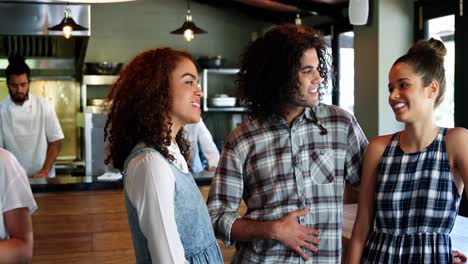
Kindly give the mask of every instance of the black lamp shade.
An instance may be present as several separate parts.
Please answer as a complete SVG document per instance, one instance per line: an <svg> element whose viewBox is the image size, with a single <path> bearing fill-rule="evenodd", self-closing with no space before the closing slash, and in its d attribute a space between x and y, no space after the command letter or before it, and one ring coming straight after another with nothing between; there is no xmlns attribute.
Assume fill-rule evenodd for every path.
<svg viewBox="0 0 468 264"><path fill-rule="evenodd" d="M200 34L207 33L206 31L198 27L191 21L185 21L183 25L179 28L175 30L170 32L172 34L184 34L185 30L190 29L195 34Z"/></svg>
<svg viewBox="0 0 468 264"><path fill-rule="evenodd" d="M60 23L52 27L48 28L49 30L54 31L62 31L65 26L70 26L75 31L82 31L87 30L89 29L78 24L70 17L64 17Z"/></svg>

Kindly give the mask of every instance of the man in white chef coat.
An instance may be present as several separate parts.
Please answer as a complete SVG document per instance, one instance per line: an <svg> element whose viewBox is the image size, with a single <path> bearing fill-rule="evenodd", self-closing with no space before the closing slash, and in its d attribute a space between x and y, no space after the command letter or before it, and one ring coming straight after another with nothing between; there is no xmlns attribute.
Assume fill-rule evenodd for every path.
<svg viewBox="0 0 468 264"><path fill-rule="evenodd" d="M5 71L9 95L6 99L0 102L0 146L8 150L15 155L17 159L27 172L28 177L38 178L55 177L55 172L54 162L60 152L61 140L65 137L55 112L45 99L29 94L30 70L23 57L11 57L9 60L9 65Z"/></svg>

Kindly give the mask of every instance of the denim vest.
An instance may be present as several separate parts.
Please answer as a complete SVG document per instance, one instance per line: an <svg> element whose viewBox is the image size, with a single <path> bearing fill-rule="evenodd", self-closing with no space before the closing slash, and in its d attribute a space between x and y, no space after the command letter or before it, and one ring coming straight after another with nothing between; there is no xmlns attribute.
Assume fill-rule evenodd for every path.
<svg viewBox="0 0 468 264"><path fill-rule="evenodd" d="M178 231L184 250L186 259L191 263L223 263L221 252L215 238L207 208L203 198L194 180L193 176L189 173L184 173L166 160L170 165L171 169L175 176L174 213ZM141 230L139 225L138 214L135 208L131 203L125 190L125 201L128 219L132 237L137 263L151 263L147 240ZM140 148L133 151L126 160L125 164L124 175L126 174L126 168L129 161L140 154L157 150L150 148Z"/></svg>

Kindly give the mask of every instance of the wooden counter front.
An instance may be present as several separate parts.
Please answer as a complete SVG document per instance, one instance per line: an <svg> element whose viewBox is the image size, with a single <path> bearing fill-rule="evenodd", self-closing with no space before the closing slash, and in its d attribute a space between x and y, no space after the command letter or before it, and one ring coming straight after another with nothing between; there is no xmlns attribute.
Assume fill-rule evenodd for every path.
<svg viewBox="0 0 468 264"><path fill-rule="evenodd" d="M38 209L32 216L34 236L34 252L32 263L114 263L131 263L135 262L130 232L127 221L122 190L102 190L100 191L62 192L44 193L35 193L34 196L38 205Z"/></svg>
<svg viewBox="0 0 468 264"><path fill-rule="evenodd" d="M75 263L86 264L105 263L122 264L135 263L134 253L124 202L123 189L118 190L110 190L88 191L36 193L34 195L39 208L32 216L34 235L34 250L32 263L36 264L63 263ZM220 243L224 257L225 263L230 263L235 248L226 249L223 243ZM209 186L203 186L200 190L206 200Z"/></svg>
<svg viewBox="0 0 468 264"><path fill-rule="evenodd" d="M40 193L35 193L34 196L39 208L32 216L34 235L34 250L33 263L78 263L82 264L91 263L135 263L133 247L125 209L123 190L114 190ZM344 205L343 220L343 250L345 250L350 238L357 206L356 204ZM234 253L235 247L226 248L223 243L220 243L225 263L229 263ZM210 186L204 186L199 188L205 200ZM242 203L239 213L244 214L246 209L245 204Z"/></svg>

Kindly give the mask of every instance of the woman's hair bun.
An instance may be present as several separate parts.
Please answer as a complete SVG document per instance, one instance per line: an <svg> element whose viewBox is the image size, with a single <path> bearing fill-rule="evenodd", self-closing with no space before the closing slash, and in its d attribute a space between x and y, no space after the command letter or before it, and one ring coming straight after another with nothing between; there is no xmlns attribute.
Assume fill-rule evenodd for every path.
<svg viewBox="0 0 468 264"><path fill-rule="evenodd" d="M419 41L415 44L408 50L408 54L421 54L422 56L427 55L434 55L440 59L443 63L445 57L447 53L447 50L443 42L439 40L432 38L428 39L430 40L423 40Z"/></svg>

